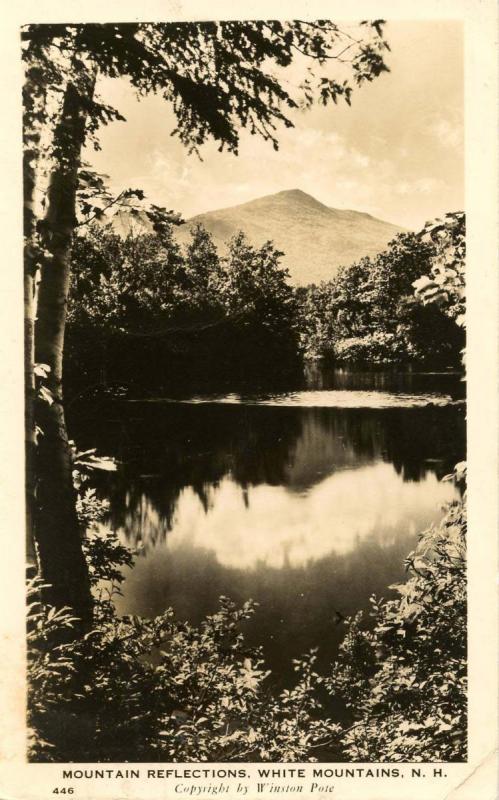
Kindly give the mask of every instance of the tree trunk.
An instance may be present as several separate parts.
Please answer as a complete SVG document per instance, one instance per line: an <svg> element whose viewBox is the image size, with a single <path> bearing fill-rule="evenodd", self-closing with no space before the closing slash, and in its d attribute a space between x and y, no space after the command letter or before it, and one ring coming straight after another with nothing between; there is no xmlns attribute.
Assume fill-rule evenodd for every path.
<svg viewBox="0 0 499 800"><path fill-rule="evenodd" d="M92 98L95 79L79 61L77 79L69 81L64 98L61 117L54 134L56 165L51 175L47 196L47 210L43 226L43 241L49 255L42 261L41 278L38 292L37 315L35 333L36 361L51 367L47 385L52 394L53 402L37 401L37 420L42 432L37 446L37 514L35 530L40 576L50 587L45 597L57 607L70 606L85 628L91 623L92 605L88 569L83 553L75 503L76 498L72 477L72 457L68 441L63 404L62 383L63 351L67 301L70 278L70 265L72 238L75 225L76 195L81 152L85 137L86 103Z"/></svg>
<svg viewBox="0 0 499 800"><path fill-rule="evenodd" d="M24 359L25 399L25 452L26 474L25 488L26 524L26 558L29 575L36 571L36 555L34 537L34 528L36 512L36 439L35 406L36 392L34 368L35 356L34 336L35 330L36 288L36 276L39 261L36 222L36 203L35 198L37 175L40 159L42 126L46 119L46 90L40 78L40 71L35 67L29 67L26 71L23 92L24 117L23 122L23 218L24 240Z"/></svg>
<svg viewBox="0 0 499 800"><path fill-rule="evenodd" d="M31 571L36 564L36 557L34 541L34 525L36 506L36 436L35 413L35 377L34 372L35 350L34 345L36 258L33 248L34 230L34 216L31 202L34 190L33 171L25 156L24 175L24 221L25 241L24 264L24 345L25 417L26 509L26 558L28 567Z"/></svg>
<svg viewBox="0 0 499 800"><path fill-rule="evenodd" d="M32 574L36 564L36 555L34 537L34 523L36 512L36 436L35 413L35 381L33 365L34 361L34 277L25 273L24 278L24 306L25 314L24 321L25 343L24 365L25 387L25 453L26 475L25 487L26 519L26 558L28 574Z"/></svg>

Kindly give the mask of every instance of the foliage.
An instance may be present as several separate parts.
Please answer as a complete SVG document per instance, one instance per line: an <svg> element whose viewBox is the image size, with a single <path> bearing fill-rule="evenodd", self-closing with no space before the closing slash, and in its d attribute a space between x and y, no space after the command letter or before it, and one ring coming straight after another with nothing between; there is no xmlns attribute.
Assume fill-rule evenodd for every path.
<svg viewBox="0 0 499 800"><path fill-rule="evenodd" d="M465 228L465 216L463 212L445 214L443 220L438 219L432 222L427 223L419 235L422 241L430 242L436 247L429 273L421 277L413 283L417 295L424 304L434 303L443 308L445 313L461 326L465 326L465 255L466 251Z"/></svg>
<svg viewBox="0 0 499 800"><path fill-rule="evenodd" d="M251 601L239 609L222 596L219 610L196 627L176 621L171 610L152 620L130 617L116 618L111 601L98 601L93 629L82 640L52 647L49 639L73 622L69 615L33 605L29 621L33 628L29 643L30 725L33 731L30 758L35 761L163 761L312 760L314 748L334 737L339 727L317 716L318 703L314 696L321 679L313 670L313 654L296 663L297 681L293 689L273 698L265 684L268 674L258 651L248 649L238 627L254 612Z"/></svg>
<svg viewBox="0 0 499 800"><path fill-rule="evenodd" d="M71 324L78 327L78 339L87 339L85 331L98 325L103 343L107 332L118 331L139 337L160 335L164 341L172 333L170 349L181 348L186 366L196 349L208 354L214 372L219 362L247 367L276 357L281 364L293 362L299 351L307 358L328 357L340 362L369 364L412 363L446 366L458 364L464 336L458 324L463 317L450 312L443 302L422 304L413 291L423 270L437 269L442 259L442 244L436 244L427 235L403 234L396 237L385 252L341 269L331 281L294 290L288 284L288 274L280 265L281 253L269 242L255 249L241 232L228 243L228 254L220 258L209 233L200 225L195 228L185 251L175 241L170 224L160 234L130 234L124 239L113 233L112 228L93 226L75 239L69 317ZM155 362L173 365L167 353L159 350ZM202 332L204 341L188 336L196 331ZM123 383L123 374L115 379Z"/></svg>
<svg viewBox="0 0 499 800"><path fill-rule="evenodd" d="M293 291L287 282L289 275L286 269L281 268L279 262L282 255L269 240L260 248L253 247L242 232L229 241L227 258L222 259L217 288L221 302L227 313L238 317L246 325L250 324L259 330L264 330L275 335L281 333L288 334L292 328L294 319L294 302Z"/></svg>
<svg viewBox="0 0 499 800"><path fill-rule="evenodd" d="M142 190L129 188L121 191L118 195L113 196L106 183L108 176L98 173L87 164L83 164L78 171L78 179L76 199L78 219L77 228L88 225L94 221L105 221L107 211L112 208L114 212L118 209L124 209L132 219L142 215L149 223L155 232L160 234L171 225L178 225L184 223L180 215L172 210L145 203L145 195Z"/></svg>
<svg viewBox="0 0 499 800"><path fill-rule="evenodd" d="M467 673L466 664L466 510L463 502L455 502L449 508L441 524L431 528L422 535L416 549L405 561L410 576L403 584L391 587L398 594L394 600L372 600L373 630L367 630L362 624L362 614L358 614L351 620L336 663L327 682L330 693L343 698L352 713L353 723L344 733L343 739L346 756L352 761L460 761L466 758L467 735L466 712Z"/></svg>
<svg viewBox="0 0 499 800"><path fill-rule="evenodd" d="M416 549L407 559L408 580L392 588L398 596L387 601L372 599L373 625L365 626L359 613L350 622L337 659L325 678L315 671L315 651L294 662L296 681L294 687L276 693L259 649L247 647L241 628L256 609L251 600L238 609L228 598L220 598L220 608L197 627L177 620L171 608L152 620L116 614L113 597L120 589L124 570L133 565L133 554L99 524L107 508L81 479L78 504L81 526L90 526L84 543L95 599L94 627L80 640L67 637L75 621L65 609L46 608L40 601L40 587L36 580L30 583L28 616L29 756L32 761L308 761L320 747L349 761L454 761L466 758L466 571L465 554L466 514L464 502L453 502L441 524L423 533ZM352 713L351 723L341 725L328 719L340 699ZM449 477L462 485L465 478L465 465L460 463Z"/></svg>
<svg viewBox="0 0 499 800"><path fill-rule="evenodd" d="M389 364L404 361L408 354L401 336L391 332L376 331L362 336L340 339L337 343L335 349L335 359L341 362L372 364Z"/></svg>
<svg viewBox="0 0 499 800"><path fill-rule="evenodd" d="M111 533L101 534L96 524L107 509L90 491L80 492L78 506L81 523L92 526L84 543L95 599L94 624L83 638L68 641L66 634L76 621L65 609L46 608L40 601L40 586L36 579L29 584L28 641L30 756L31 761L235 761L243 759L258 761L290 761L313 760L314 749L335 737L339 727L320 714L317 692L322 680L314 669L314 652L295 662L296 686L277 695L272 694L260 650L247 648L240 626L254 613L255 604L249 601L239 609L228 599L221 596L219 610L196 627L177 621L171 609L151 621L132 616L118 617L112 600L123 579L123 568L133 565L132 554Z"/></svg>
<svg viewBox="0 0 499 800"><path fill-rule="evenodd" d="M110 230L92 226L84 234L76 237L73 248L72 281L67 321L107 326L119 330L146 330L157 325L162 316L171 316L174 310L182 304L183 278L183 263L180 251L173 238L171 228L161 238L154 234L130 235L124 239Z"/></svg>
<svg viewBox="0 0 499 800"><path fill-rule="evenodd" d="M462 346L462 335L455 323L453 315L434 304L422 305L414 296L414 284L425 270L429 271L439 258L439 246L430 236L406 233L398 235L384 252L341 269L332 280L300 291L298 295L300 306L300 337L302 352L309 358L326 356L342 362L376 364L413 362L418 363L431 362L445 365L458 363L459 351Z"/></svg>
<svg viewBox="0 0 499 800"><path fill-rule="evenodd" d="M93 225L74 239L71 291L68 310L67 373L72 385L84 376L87 384L101 382L103 370L112 383L136 383L143 388L153 378L159 384L162 375L171 376L176 366L176 353L181 352L181 371L199 371L199 360L210 363L213 377L218 369L259 371L273 360L282 364L296 358L295 301L286 270L280 266L281 253L269 242L258 248L251 245L241 232L229 242L227 256L220 257L210 235L202 226L196 226L186 247L182 250L173 237L171 227L161 233L131 233L123 239L109 228ZM86 371L96 367L100 370L91 377ZM78 374L72 373L72 364L78 364ZM142 374L148 366L149 378Z"/></svg>
<svg viewBox="0 0 499 800"><path fill-rule="evenodd" d="M34 89L41 85L45 91L58 92L65 88L69 69L72 80L85 69L112 78L126 76L140 94L159 93L172 104L177 120L176 134L188 148L196 150L210 137L237 154L241 126L271 142L277 150L276 125L294 126L288 115L288 109L309 106L315 99L324 104L342 97L349 103L353 88L374 79L388 69L383 59L388 46L383 37L383 20L343 28L329 20L280 22L259 20L210 22L43 25L25 25L22 35L28 80L27 101L36 96ZM98 97L86 98L89 131L98 147L95 134L98 127L124 117ZM298 59L304 62L305 79L294 91L275 71L287 68ZM26 130L38 121L47 124L50 118L46 110L27 102ZM345 81L324 74L320 68L329 61L338 62Z"/></svg>

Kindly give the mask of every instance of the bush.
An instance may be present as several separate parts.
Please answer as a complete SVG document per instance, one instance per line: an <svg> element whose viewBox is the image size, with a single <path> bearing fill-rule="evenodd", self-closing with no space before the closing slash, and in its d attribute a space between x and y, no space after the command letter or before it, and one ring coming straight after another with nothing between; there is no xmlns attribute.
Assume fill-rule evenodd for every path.
<svg viewBox="0 0 499 800"><path fill-rule="evenodd" d="M459 354L464 344L464 335L461 327L464 320L464 214L447 214L443 221L428 224L420 234L408 233L399 234L382 253L341 268L331 280L299 289L297 293L299 341L301 351L305 358L323 357L347 363L398 364L410 363L440 366L459 365Z"/></svg>
<svg viewBox="0 0 499 800"><path fill-rule="evenodd" d="M338 362L374 364L389 364L407 359L408 355L405 349L404 344L396 334L381 332L374 332L361 337L354 337L345 339L337 343L334 350L334 356Z"/></svg>
<svg viewBox="0 0 499 800"><path fill-rule="evenodd" d="M239 627L254 612L255 604L250 600L238 609L228 598L220 597L220 609L196 627L177 621L171 608L151 621L134 616L117 617L112 598L122 580L121 567L132 564L132 554L112 534L100 535L95 527L86 538L85 549L96 598L93 629L80 639L67 636L76 620L63 610L43 607L39 598L40 586L35 579L29 586L28 644L29 724L31 731L29 757L31 761L54 762L91 761L101 762L206 761L295 761L314 760L314 749L337 735L338 726L321 717L316 695L322 679L314 670L315 652L295 662L296 682L294 688L273 696L260 651L248 648ZM81 520L95 523L105 510L92 491L81 486L78 505Z"/></svg>
<svg viewBox="0 0 499 800"><path fill-rule="evenodd" d="M56 645L51 644L53 635L73 624L69 615L41 608L36 601L31 607L29 645L29 723L33 732L29 754L32 761L109 761L294 761L313 760L313 750L338 732L338 726L315 717L319 705L314 697L320 678L313 670L314 653L296 663L297 681L294 688L274 697L266 687L268 675L258 650L248 650L238 626L253 613L254 606L249 600L240 610L222 596L219 610L197 627L176 621L171 608L153 621L132 617L116 618L111 601L97 601L94 628L83 639Z"/></svg>
<svg viewBox="0 0 499 800"><path fill-rule="evenodd" d="M461 761L466 759L467 745L466 699L467 683L466 656L466 511L463 503L457 502L450 506L441 524L423 533L418 545L406 562L410 575L405 583L394 587L398 598L386 601L372 600L374 630L365 630L360 613L352 620L327 685L332 695L342 697L352 712L353 724L342 732L345 755L352 761Z"/></svg>
<svg viewBox="0 0 499 800"><path fill-rule="evenodd" d="M367 627L359 613L350 623L337 660L326 678L315 672L315 651L294 662L296 682L292 689L272 692L271 675L265 668L260 650L247 647L240 627L253 613L256 605L250 600L240 608L222 596L219 610L196 627L177 621L171 608L152 620L116 615L113 597L123 580L122 567L132 565L134 555L112 534L101 535L96 524L107 508L86 485L85 476L77 472L78 508L82 525L91 525L84 544L95 596L94 628L80 639L71 634L75 620L66 611L42 606L37 580L29 585L28 642L28 718L30 730L29 759L40 762L314 761L318 749L348 761L457 761L466 758L466 577L465 554L466 517L464 503L452 504L441 524L425 532L406 562L410 577L395 588L397 598L386 601L372 600L374 624ZM327 718L340 699L351 712L351 724L341 726ZM98 463L92 455L85 454L87 467Z"/></svg>

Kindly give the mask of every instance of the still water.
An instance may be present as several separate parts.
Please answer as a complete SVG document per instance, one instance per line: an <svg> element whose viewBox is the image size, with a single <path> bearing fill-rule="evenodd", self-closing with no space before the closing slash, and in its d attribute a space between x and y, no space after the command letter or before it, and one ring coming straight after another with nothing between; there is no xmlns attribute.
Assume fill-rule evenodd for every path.
<svg viewBox="0 0 499 800"><path fill-rule="evenodd" d="M369 607L370 595L389 596L389 586L404 577L403 561L422 530L442 516L442 506L458 494L452 483L439 480L466 456L463 387L456 375L329 372L315 365L293 391L189 395L107 403L74 415L71 432L81 445L97 446L100 453L113 456L119 461L118 472L107 475L101 490L112 502L107 526L117 531L122 540L140 551L132 570L127 570L118 612L152 616L172 605L179 618L197 622L217 608L217 599L222 593L240 602L252 597L260 607L245 631L250 643L262 646L269 665L284 684L290 675L291 659L317 645L322 663L333 657L345 628L340 618Z"/></svg>

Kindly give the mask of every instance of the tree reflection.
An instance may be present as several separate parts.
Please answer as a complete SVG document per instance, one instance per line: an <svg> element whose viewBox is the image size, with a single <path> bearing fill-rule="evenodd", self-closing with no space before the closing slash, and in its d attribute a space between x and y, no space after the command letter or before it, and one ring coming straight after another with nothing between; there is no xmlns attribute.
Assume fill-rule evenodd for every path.
<svg viewBox="0 0 499 800"><path fill-rule="evenodd" d="M306 493L330 476L345 470L354 471L366 465L382 462L392 465L402 481L421 482L429 473L441 478L463 457L465 450L464 409L460 407L356 409L272 407L253 405L153 403L113 403L88 417L88 440L97 443L98 450L119 460L119 472L106 475L100 489L111 501L110 523L114 528L123 530L130 542L150 546L165 538L172 528L181 495L187 490L194 492L206 514L210 511L221 482L226 478L239 487L245 508L251 503L250 488L262 485L283 487L291 493ZM78 441L85 443L85 420L79 419Z"/></svg>

